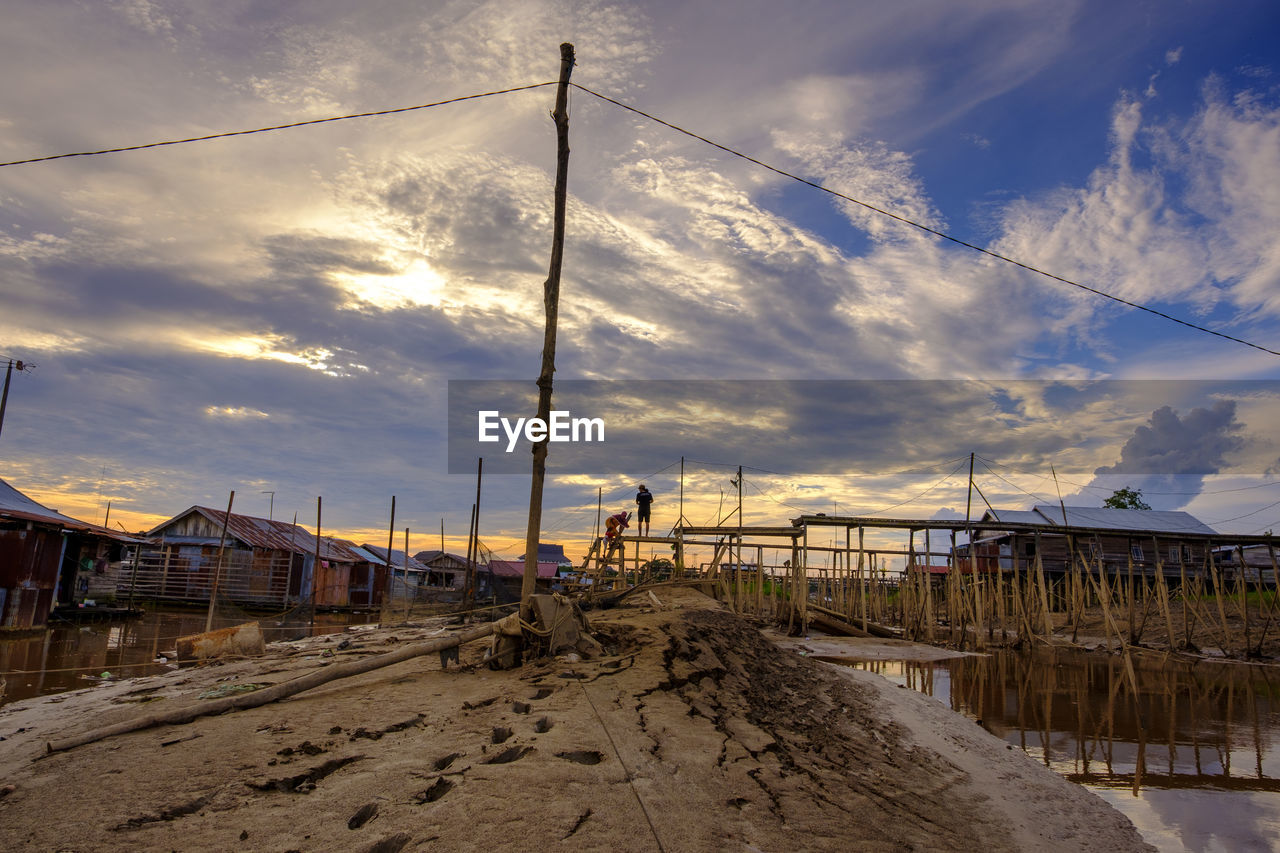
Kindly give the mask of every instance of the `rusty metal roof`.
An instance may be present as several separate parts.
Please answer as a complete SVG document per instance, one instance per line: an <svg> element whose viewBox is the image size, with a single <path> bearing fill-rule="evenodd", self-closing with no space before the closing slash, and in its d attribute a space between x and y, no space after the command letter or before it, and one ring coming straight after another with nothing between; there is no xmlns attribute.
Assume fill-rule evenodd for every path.
<svg viewBox="0 0 1280 853"><path fill-rule="evenodd" d="M488 563L488 567L497 577L524 577L524 561L513 561L493 560ZM537 578L544 579L556 577L559 566L555 563L549 562L537 562Z"/></svg>
<svg viewBox="0 0 1280 853"><path fill-rule="evenodd" d="M69 517L43 506L19 491L4 480L0 478L0 518L32 522L56 526L72 531L92 534L121 541L131 542L138 541L137 537Z"/></svg>
<svg viewBox="0 0 1280 853"><path fill-rule="evenodd" d="M202 515L220 529L225 521L228 536L254 548L309 554L316 554L316 535L302 527L292 523L236 514L196 505L148 531L148 536L158 536L163 529L194 512ZM355 542L321 535L319 559L351 563L365 562L366 558L355 551Z"/></svg>
<svg viewBox="0 0 1280 853"><path fill-rule="evenodd" d="M361 548L376 557L378 562L385 564L386 560L387 548L364 543ZM406 557L404 550L391 549L392 568L404 569ZM408 557L408 570L413 571L427 571L429 567L412 557Z"/></svg>

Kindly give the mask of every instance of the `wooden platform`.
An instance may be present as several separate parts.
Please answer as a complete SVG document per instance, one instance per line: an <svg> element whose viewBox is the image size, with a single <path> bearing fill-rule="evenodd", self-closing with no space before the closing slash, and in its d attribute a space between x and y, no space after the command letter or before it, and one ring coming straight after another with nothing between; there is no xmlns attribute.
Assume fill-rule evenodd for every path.
<svg viewBox="0 0 1280 853"><path fill-rule="evenodd" d="M104 606L82 607L71 605L60 605L53 610L50 616L50 621L80 622L91 622L116 621L128 619L139 618L146 612L141 609L122 606Z"/></svg>

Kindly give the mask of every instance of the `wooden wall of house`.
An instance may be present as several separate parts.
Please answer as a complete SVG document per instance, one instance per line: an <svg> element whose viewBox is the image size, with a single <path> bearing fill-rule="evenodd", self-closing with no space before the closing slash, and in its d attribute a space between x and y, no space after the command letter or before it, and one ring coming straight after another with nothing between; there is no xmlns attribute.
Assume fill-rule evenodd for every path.
<svg viewBox="0 0 1280 853"><path fill-rule="evenodd" d="M314 573L315 593L314 602L317 607L348 607L352 564L321 560Z"/></svg>
<svg viewBox="0 0 1280 853"><path fill-rule="evenodd" d="M1189 576L1196 576L1204 570L1207 549L1204 541L1186 541L1173 537L1106 535L1082 535L1070 537L1077 563L1083 558L1096 573L1099 556L1108 575L1128 572L1131 553L1134 573L1153 577L1159 566L1167 578L1178 577L1184 567ZM1002 569L1022 571L1035 568L1036 542L1034 535L1016 534L984 542L978 545L979 564L998 556ZM1068 573L1072 562L1067 536L1042 534L1038 540L1045 573L1056 575Z"/></svg>
<svg viewBox="0 0 1280 853"><path fill-rule="evenodd" d="M388 584L388 570L385 565L362 562L354 565L350 571L349 594L349 604L354 607L380 607L385 597Z"/></svg>
<svg viewBox="0 0 1280 853"><path fill-rule="evenodd" d="M169 537L210 538L215 539L220 539L222 532L221 524L215 522L198 512L193 511L156 532L156 536Z"/></svg>
<svg viewBox="0 0 1280 853"><path fill-rule="evenodd" d="M64 537L59 529L23 525L0 529L0 629L26 629L44 627L54 604L64 545Z"/></svg>

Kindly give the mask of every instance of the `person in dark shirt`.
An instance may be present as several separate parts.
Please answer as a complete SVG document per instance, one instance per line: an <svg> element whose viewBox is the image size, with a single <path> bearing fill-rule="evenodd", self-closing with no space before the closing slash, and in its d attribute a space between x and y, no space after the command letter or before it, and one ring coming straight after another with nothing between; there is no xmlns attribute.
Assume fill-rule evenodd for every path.
<svg viewBox="0 0 1280 853"><path fill-rule="evenodd" d="M635 500L638 506L637 521L637 531L639 535L649 536L650 518L650 509L654 497L644 484L640 484Z"/></svg>

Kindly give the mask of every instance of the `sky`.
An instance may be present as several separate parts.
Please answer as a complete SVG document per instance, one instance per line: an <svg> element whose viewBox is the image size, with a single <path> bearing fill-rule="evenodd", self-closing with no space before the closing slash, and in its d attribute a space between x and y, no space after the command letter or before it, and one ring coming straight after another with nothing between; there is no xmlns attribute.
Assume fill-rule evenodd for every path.
<svg viewBox="0 0 1280 853"><path fill-rule="evenodd" d="M0 42L0 163L422 105L556 80L561 41L574 43L568 207L553 404L605 422L602 446L551 445L542 537L580 557L598 514L630 507L638 482L655 491L655 534L679 518L682 458L685 519L713 524L737 505L736 466L744 467L743 519L776 526L807 512L955 519L980 498L969 490L970 454L981 499L1000 509L1063 501L1095 506L1118 487L1138 487L1156 509L1184 509L1223 532L1254 533L1280 526L1280 355L1280 289L1280 10L1271 2L1056 2L525 2L10 1ZM142 150L0 166L0 356L36 366L13 374L0 444L0 477L46 505L83 519L143 531L195 504L278 517L314 526L321 496L324 531L381 544L395 495L397 542L409 526L412 550L463 546L482 455L481 538L503 558L522 554L529 496L528 447L470 446L481 401L462 393L495 381L532 396L541 358L555 168L554 87L546 86L405 112ZM809 182L803 183L596 97L603 95ZM1024 264L1023 268L907 224L903 219ZM1123 300L1124 304L1024 268L1031 267Z"/></svg>

